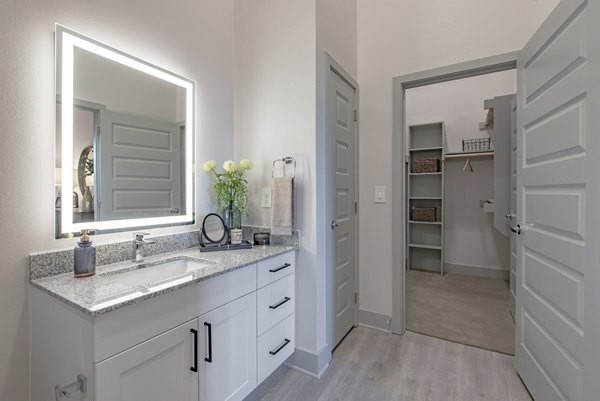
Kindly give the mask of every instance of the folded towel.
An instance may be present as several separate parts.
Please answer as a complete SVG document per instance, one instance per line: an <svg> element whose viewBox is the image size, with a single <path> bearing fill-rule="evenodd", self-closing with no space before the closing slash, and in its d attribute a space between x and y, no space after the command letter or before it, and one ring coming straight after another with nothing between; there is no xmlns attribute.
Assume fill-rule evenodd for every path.
<svg viewBox="0 0 600 401"><path fill-rule="evenodd" d="M271 235L292 235L293 213L293 181L291 177L275 177L273 181L272 212L271 225Z"/></svg>

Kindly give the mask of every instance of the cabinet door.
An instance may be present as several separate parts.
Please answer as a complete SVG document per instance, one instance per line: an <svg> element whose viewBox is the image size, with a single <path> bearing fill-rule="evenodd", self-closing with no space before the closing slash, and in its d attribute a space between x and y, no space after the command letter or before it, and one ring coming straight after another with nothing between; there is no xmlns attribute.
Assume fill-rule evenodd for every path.
<svg viewBox="0 0 600 401"><path fill-rule="evenodd" d="M257 379L256 344L256 293L251 293L199 317L199 358L200 362L199 379L199 385L200 401L230 401L241 400L246 396L256 387Z"/></svg>
<svg viewBox="0 0 600 401"><path fill-rule="evenodd" d="M153 338L97 364L96 369L96 401L190 401L198 399L198 373L193 370L196 363L198 319L189 322Z"/></svg>

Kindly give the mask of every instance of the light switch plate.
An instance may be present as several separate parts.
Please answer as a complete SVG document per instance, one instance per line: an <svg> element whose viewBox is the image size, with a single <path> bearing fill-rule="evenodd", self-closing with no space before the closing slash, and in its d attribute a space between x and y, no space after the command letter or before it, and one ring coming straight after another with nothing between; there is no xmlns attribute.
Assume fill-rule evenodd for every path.
<svg viewBox="0 0 600 401"><path fill-rule="evenodd" d="M385 203L386 201L386 187L384 186L376 186L375 189L375 203Z"/></svg>
<svg viewBox="0 0 600 401"><path fill-rule="evenodd" d="M263 208L268 208L272 207L272 192L271 188L263 188L262 191L261 204Z"/></svg>

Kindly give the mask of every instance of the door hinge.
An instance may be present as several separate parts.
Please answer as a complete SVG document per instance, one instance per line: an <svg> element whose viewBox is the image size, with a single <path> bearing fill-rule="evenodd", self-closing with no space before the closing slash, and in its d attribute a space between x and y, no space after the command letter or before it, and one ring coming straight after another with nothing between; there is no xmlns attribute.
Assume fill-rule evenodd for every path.
<svg viewBox="0 0 600 401"><path fill-rule="evenodd" d="M358 121L357 110L354 110L354 122L357 122Z"/></svg>
<svg viewBox="0 0 600 401"><path fill-rule="evenodd" d="M356 215L358 212L358 202L355 201L354 204L354 211Z"/></svg>
<svg viewBox="0 0 600 401"><path fill-rule="evenodd" d="M99 200L97 202L97 207L100 208L102 207L102 202L103 201Z"/></svg>
<svg viewBox="0 0 600 401"><path fill-rule="evenodd" d="M354 303L357 304L357 299L358 295L355 291L354 298Z"/></svg>
<svg viewBox="0 0 600 401"><path fill-rule="evenodd" d="M96 131L96 135L99 136L100 136L100 126L97 126Z"/></svg>

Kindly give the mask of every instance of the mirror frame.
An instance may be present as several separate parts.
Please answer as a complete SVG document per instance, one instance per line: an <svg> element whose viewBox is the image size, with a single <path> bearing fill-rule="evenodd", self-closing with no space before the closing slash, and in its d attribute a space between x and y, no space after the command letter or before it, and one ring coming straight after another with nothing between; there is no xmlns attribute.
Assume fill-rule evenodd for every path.
<svg viewBox="0 0 600 401"><path fill-rule="evenodd" d="M55 92L57 92L60 73L61 105L61 149L56 151L61 151L61 172L62 176L61 197L69 200L73 189L73 108L75 104L74 93L74 49L77 47L181 87L186 91L185 141L185 158L186 162L185 171L186 176L185 181L185 215L117 220L96 221L83 223L74 223L72 202L63 202L62 206L60 235L78 232L82 229L120 231L144 227L194 223L195 214L194 195L194 152L195 120L194 116L195 82L113 48L60 25L56 23L55 30L55 72L57 78Z"/></svg>

